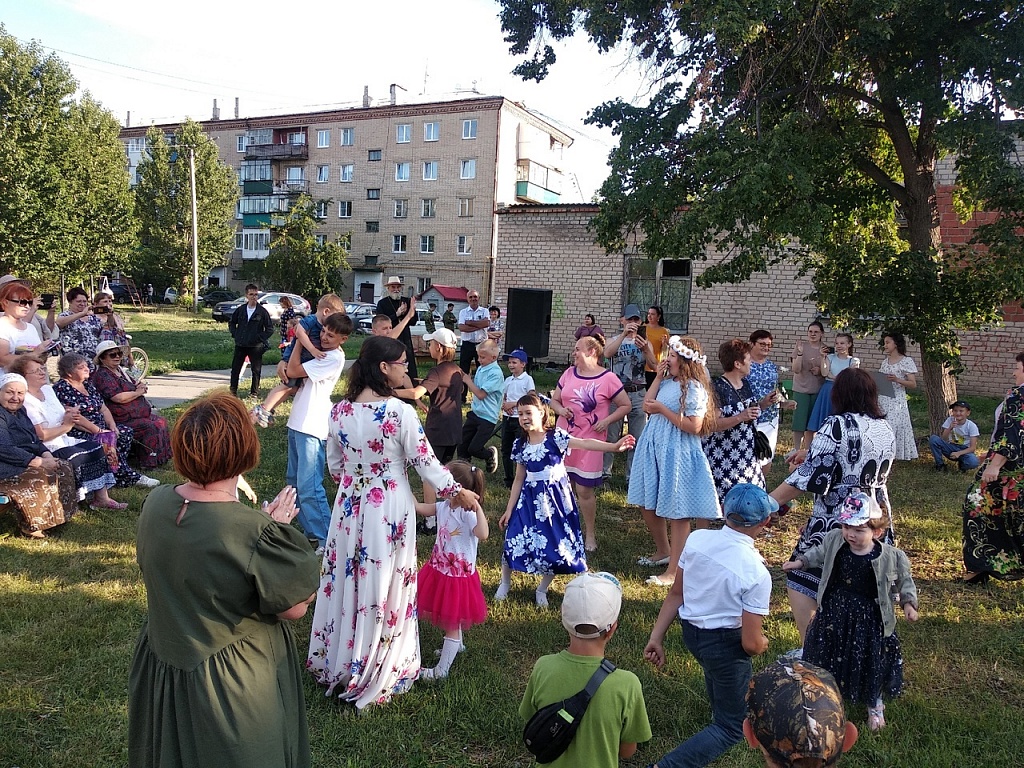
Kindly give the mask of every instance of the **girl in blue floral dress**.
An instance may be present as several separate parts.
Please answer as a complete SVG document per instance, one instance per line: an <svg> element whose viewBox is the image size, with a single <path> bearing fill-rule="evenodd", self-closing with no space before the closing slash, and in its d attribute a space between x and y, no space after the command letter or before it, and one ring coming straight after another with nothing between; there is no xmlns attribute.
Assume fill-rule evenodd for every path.
<svg viewBox="0 0 1024 768"><path fill-rule="evenodd" d="M506 510L499 520L499 527L505 530L501 580L494 599L505 600L511 587L512 570L543 576L534 596L538 607L547 607L547 590L555 574L569 574L587 571L586 558L578 508L563 461L568 450L613 451L622 452L634 446L635 440L630 434L613 443L592 439L573 438L563 429L547 430L548 409L536 394L530 393L517 401L519 423L523 433L514 443L512 453L517 469Z"/></svg>

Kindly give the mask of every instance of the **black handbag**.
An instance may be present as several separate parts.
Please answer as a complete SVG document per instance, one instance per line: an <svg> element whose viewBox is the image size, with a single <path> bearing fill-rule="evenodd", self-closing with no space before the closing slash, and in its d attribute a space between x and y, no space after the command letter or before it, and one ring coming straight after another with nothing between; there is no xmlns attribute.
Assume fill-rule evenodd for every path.
<svg viewBox="0 0 1024 768"><path fill-rule="evenodd" d="M767 435L759 430L754 429L754 453L756 458L760 460L766 460L772 457L772 449Z"/></svg>
<svg viewBox="0 0 1024 768"><path fill-rule="evenodd" d="M605 678L616 669L615 665L604 658L599 667L592 675L585 688L570 698L548 705L538 710L530 719L524 729L523 736L524 744L540 764L550 763L562 755L570 745L585 713L591 699Z"/></svg>

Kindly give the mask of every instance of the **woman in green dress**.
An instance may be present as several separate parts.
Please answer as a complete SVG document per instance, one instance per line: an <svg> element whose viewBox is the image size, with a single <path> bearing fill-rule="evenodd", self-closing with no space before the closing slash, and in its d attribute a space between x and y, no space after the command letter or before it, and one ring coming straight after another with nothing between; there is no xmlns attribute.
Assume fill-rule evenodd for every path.
<svg viewBox="0 0 1024 768"><path fill-rule="evenodd" d="M197 401L181 416L170 437L175 468L188 482L155 488L144 502L138 525L137 556L147 591L148 617L137 642L129 683L129 765L134 768L304 768L311 764L299 658L289 622L304 615L319 585L319 563L304 536L289 524L297 513L294 489L288 487L260 510L238 501L239 476L258 464L261 444L242 403L224 392Z"/></svg>

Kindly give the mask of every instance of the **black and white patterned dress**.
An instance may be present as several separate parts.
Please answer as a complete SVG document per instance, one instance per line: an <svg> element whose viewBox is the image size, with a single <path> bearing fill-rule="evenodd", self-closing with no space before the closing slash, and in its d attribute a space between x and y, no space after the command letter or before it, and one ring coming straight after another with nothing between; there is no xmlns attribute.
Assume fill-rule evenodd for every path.
<svg viewBox="0 0 1024 768"><path fill-rule="evenodd" d="M838 512L847 496L858 489L873 495L885 511L891 512L886 484L895 456L895 435L885 419L874 419L862 414L845 413L828 417L815 434L805 460L784 482L815 495L812 512L792 553L794 559L810 548L821 544L826 534L838 525L837 518ZM789 571L787 586L811 597L816 597L820 569Z"/></svg>
<svg viewBox="0 0 1024 768"><path fill-rule="evenodd" d="M755 427L753 422L744 422L724 431L712 433L701 441L711 469L720 503L724 503L725 496L736 483L751 483L762 488L766 487L760 464L755 455ZM749 381L744 377L742 387L738 390L723 376L712 381L717 400L721 418L732 417L756 402Z"/></svg>

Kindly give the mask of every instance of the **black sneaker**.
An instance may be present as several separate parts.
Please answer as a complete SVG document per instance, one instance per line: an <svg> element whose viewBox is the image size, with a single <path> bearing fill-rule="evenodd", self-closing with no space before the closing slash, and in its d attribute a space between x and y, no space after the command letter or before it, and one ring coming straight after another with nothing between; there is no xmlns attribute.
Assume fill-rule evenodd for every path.
<svg viewBox="0 0 1024 768"><path fill-rule="evenodd" d="M942 473L946 473L948 470L947 466L944 464L940 465L933 465L932 471Z"/></svg>
<svg viewBox="0 0 1024 768"><path fill-rule="evenodd" d="M490 446L487 450L489 455L486 464L486 471L489 473L496 473L499 463L499 452L498 448L494 446Z"/></svg>

